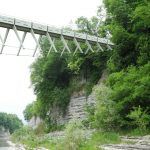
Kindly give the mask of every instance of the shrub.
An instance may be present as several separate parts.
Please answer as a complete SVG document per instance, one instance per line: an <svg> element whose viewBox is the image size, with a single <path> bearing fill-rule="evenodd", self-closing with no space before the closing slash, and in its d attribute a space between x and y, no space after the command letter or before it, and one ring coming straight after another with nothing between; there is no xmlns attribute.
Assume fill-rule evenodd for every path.
<svg viewBox="0 0 150 150"><path fill-rule="evenodd" d="M103 84L101 84L94 87L94 92L96 99L95 117L95 122L94 124L96 128L103 130L111 130L116 129L119 125L119 119L120 119L115 108L115 103L110 99L111 93L112 95L112 90L108 87Z"/></svg>
<svg viewBox="0 0 150 150"><path fill-rule="evenodd" d="M95 119L95 115L94 117L95 111L95 105L93 104L88 104L85 106L85 110L87 117L87 118L82 121L83 125L88 128L89 127L90 128L94 128L94 124L93 126Z"/></svg>
<svg viewBox="0 0 150 150"><path fill-rule="evenodd" d="M43 135L46 131L46 124L43 122L42 122L34 129L34 133L37 135Z"/></svg>
<svg viewBox="0 0 150 150"><path fill-rule="evenodd" d="M34 137L34 133L33 129L26 126L23 126L23 127L15 131L12 135L12 140L16 142L20 142L24 141L29 138L32 139Z"/></svg>
<svg viewBox="0 0 150 150"><path fill-rule="evenodd" d="M137 108L135 106L134 110L132 110L128 116L131 120L132 119L133 124L137 126L136 127L140 130L145 131L147 126L149 123L150 117L146 112L145 110L144 112L140 106Z"/></svg>
<svg viewBox="0 0 150 150"><path fill-rule="evenodd" d="M77 120L75 120L70 122L69 122L67 126L66 127L65 131L65 135L64 139L63 139L61 144L57 145L57 150L78 150L84 142L85 140L83 126L81 122Z"/></svg>
<svg viewBox="0 0 150 150"><path fill-rule="evenodd" d="M131 121L127 116L134 108L140 106L141 108L141 110L147 110L147 114L150 115L150 107L148 107L150 103L150 93L149 95L150 87L150 63L138 68L132 66L127 69L128 70L123 70L120 72L114 73L109 76L108 80L108 84L111 88L112 89L111 98L113 102L114 100L116 107L116 108L121 118L121 126L124 127L131 127L130 122ZM150 124L150 119L149 122Z"/></svg>

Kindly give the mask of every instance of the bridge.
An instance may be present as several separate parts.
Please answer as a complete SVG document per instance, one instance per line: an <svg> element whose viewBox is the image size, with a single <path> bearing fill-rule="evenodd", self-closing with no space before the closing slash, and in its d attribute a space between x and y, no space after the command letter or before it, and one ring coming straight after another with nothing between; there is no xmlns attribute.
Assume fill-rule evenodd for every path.
<svg viewBox="0 0 150 150"><path fill-rule="evenodd" d="M48 41L49 41L50 47L48 53L48 54L53 51L56 52L60 52L61 57L62 56L64 52L71 53L74 55L77 53L82 53L86 54L89 52L103 51L107 49L108 50L112 50L113 43L109 40L105 38L101 38L97 36L93 36L72 31L64 29L60 29L46 25L41 24L24 20L14 18L6 16L0 16L0 28L1 28L5 29L5 33L3 37L1 33L0 34L0 39L1 45L0 50L0 54L4 54L4 48L7 47L14 47L10 45L7 45L7 39L10 32L14 32L17 39L18 39L19 44L18 48L17 46L14 48L17 48L17 52L14 54L17 56L21 56L21 51L24 50L29 49L29 48L24 47L24 42L26 39L27 34L31 34L32 37L35 43L35 49L31 49L29 50L33 50L32 54L33 58L36 54L38 50L41 50L40 41L43 36L47 37ZM57 39L61 40L61 41L63 45L63 49L59 50L57 48L55 41ZM76 48L75 49L71 49L68 45L68 41L72 41L74 44ZM85 43L88 49L84 50L81 47L81 43ZM20 36L20 32L22 32L22 36ZM96 46L96 50L92 47Z"/></svg>

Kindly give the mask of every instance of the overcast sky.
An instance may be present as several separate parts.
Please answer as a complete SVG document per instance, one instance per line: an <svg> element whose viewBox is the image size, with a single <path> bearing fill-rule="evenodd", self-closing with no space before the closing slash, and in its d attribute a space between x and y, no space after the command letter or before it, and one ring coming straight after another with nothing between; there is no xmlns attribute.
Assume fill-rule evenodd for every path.
<svg viewBox="0 0 150 150"><path fill-rule="evenodd" d="M101 4L101 0L0 0L0 14L4 14L6 15L29 20L36 21L58 27L69 26L71 22L74 22L76 18L81 17L79 16L84 16L89 18L96 15L97 7ZM30 71L29 67L35 58L29 57L23 57L0 55L0 112L4 112L17 114L23 120L23 116L22 112L25 108L25 106L35 100L36 98L33 92L32 88L30 88L31 83L30 82Z"/></svg>

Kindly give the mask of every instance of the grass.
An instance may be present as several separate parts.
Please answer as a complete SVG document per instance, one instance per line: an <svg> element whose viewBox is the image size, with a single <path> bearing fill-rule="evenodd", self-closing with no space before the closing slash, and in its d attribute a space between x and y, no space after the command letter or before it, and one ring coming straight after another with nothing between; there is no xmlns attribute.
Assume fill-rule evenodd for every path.
<svg viewBox="0 0 150 150"><path fill-rule="evenodd" d="M50 148L51 150L55 150L54 147L54 145L57 145L54 143L56 142L51 139L47 137L43 134L39 135L41 134L36 134L35 131L30 128L26 127L24 127L18 130L13 134L12 133L11 140L15 143L20 144L20 143L26 146L28 150L39 147L44 147L48 149Z"/></svg>
<svg viewBox="0 0 150 150"><path fill-rule="evenodd" d="M128 136L142 136L149 135L150 134L150 130L146 130L144 131L139 129L135 129L131 131L128 133Z"/></svg>
<svg viewBox="0 0 150 150"><path fill-rule="evenodd" d="M150 135L150 129L145 130L137 129L139 128L135 129L123 131L121 131L119 132L121 136L132 136L136 137L137 136L141 136Z"/></svg>
<svg viewBox="0 0 150 150"><path fill-rule="evenodd" d="M51 150L55 150L56 141L51 140L53 139L43 138L42 140L42 137L33 137L35 138L31 137L33 138L25 138L20 140L19 143L20 143L26 146L26 149L30 149L29 150L34 148L43 147ZM16 144L16 141L15 142Z"/></svg>
<svg viewBox="0 0 150 150"><path fill-rule="evenodd" d="M111 132L95 132L89 140L85 141L85 142L80 149L81 150L98 150L100 149L100 145L107 144L116 144L121 142L121 140L119 136L119 134Z"/></svg>

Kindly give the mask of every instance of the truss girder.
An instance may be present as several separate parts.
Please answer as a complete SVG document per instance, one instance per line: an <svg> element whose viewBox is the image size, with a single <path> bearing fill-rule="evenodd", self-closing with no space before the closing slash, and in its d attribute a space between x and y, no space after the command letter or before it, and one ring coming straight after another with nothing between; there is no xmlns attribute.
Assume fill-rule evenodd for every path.
<svg viewBox="0 0 150 150"><path fill-rule="evenodd" d="M33 39L34 39L36 45L34 50L33 51L33 57L36 55L37 49L41 50L40 43L42 36L46 36L49 42L50 46L49 50L47 54L48 56L51 51L53 50L55 52L60 52L61 56L66 52L69 53L73 53L74 56L77 52L79 53L83 53L87 54L89 52L93 52L95 51L92 45L97 46L97 51L104 51L104 48L102 47L106 47L108 50L112 50L113 43L107 39L80 33L72 31L64 30L66 29L60 29L62 30L53 27L47 26L40 24L23 20L11 18L12 17L0 16L0 27L5 28L6 28L6 30L4 38L0 35L1 46L0 53L1 55L3 52L3 50L6 45L6 41L10 30L13 30L20 44L18 48L18 51L16 55L19 56L21 51L21 49L27 49L24 47L24 43L26 36L26 34L29 33L31 34ZM58 50L55 44L55 39L60 39L63 45L63 49L62 50ZM75 50L73 50L69 47L68 42L68 41L72 40L75 46ZM85 44L87 47L86 51L81 48L81 43L85 43ZM18 31L22 31L24 33L23 34L21 38ZM40 38L37 38L37 34L38 36Z"/></svg>

